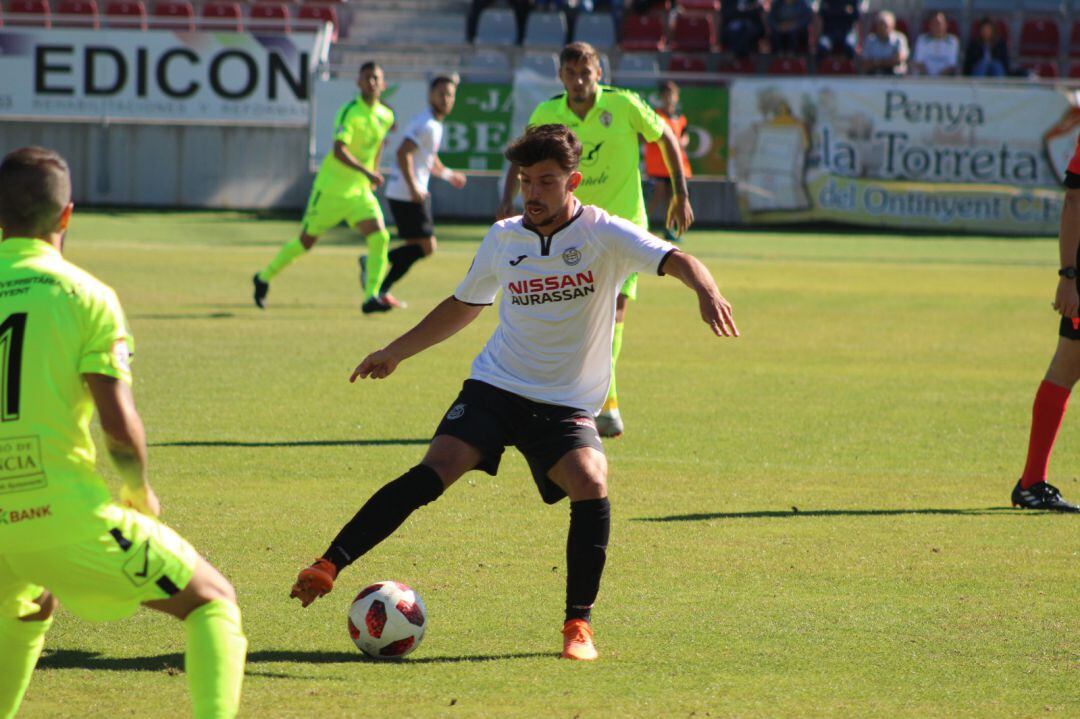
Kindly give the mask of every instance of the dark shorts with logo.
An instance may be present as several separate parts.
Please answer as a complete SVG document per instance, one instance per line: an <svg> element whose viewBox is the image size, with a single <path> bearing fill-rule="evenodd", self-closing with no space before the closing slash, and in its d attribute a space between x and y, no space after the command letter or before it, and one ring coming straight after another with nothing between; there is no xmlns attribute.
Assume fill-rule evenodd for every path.
<svg viewBox="0 0 1080 719"><path fill-rule="evenodd" d="M553 504L565 497L566 493L548 478L548 472L567 452L589 446L603 453L603 447L591 414L580 409L536 402L479 381L470 379L465 381L461 391L437 428L434 436L447 435L459 439L479 449L484 455L476 468L495 476L506 445L516 447L526 458L541 496L546 503Z"/></svg>
<svg viewBox="0 0 1080 719"><path fill-rule="evenodd" d="M1080 340L1080 318L1075 318L1061 317L1059 325L1059 336L1065 338L1072 340ZM1077 281L1078 292L1080 292L1080 280Z"/></svg>
<svg viewBox="0 0 1080 719"><path fill-rule="evenodd" d="M396 224L398 237L405 240L418 239L423 239L434 236L434 227L432 217L430 195L421 203L391 199L387 199Z"/></svg>

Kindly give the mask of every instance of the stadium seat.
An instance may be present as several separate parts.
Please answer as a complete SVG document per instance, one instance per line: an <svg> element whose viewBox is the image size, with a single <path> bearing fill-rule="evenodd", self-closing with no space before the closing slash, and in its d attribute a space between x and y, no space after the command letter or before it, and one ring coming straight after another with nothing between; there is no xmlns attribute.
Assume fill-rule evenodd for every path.
<svg viewBox="0 0 1080 719"><path fill-rule="evenodd" d="M729 60L721 63L717 68L717 72L727 74L756 74L756 68L754 62L749 58L737 59L739 58L733 58Z"/></svg>
<svg viewBox="0 0 1080 719"><path fill-rule="evenodd" d="M1058 77L1057 63L1044 61L1042 62L1037 62L1026 65L1027 69L1034 73L1037 77L1050 79Z"/></svg>
<svg viewBox="0 0 1080 719"><path fill-rule="evenodd" d="M289 33L291 29L289 7L281 2L260 2L251 7L247 29L255 34L278 33Z"/></svg>
<svg viewBox="0 0 1080 719"><path fill-rule="evenodd" d="M296 24L297 28L308 30L320 30L323 23L331 23L333 28L331 40L336 41L338 37L339 22L336 8L323 2L305 2L300 8L297 15L298 22Z"/></svg>
<svg viewBox="0 0 1080 719"><path fill-rule="evenodd" d="M153 20L149 26L154 29L170 30L186 32L191 32L195 30L195 14L191 3L186 0L161 0L153 6Z"/></svg>
<svg viewBox="0 0 1080 719"><path fill-rule="evenodd" d="M202 6L202 17L199 23L200 29L212 31L239 32L243 31L243 23L240 3L224 0L212 0Z"/></svg>
<svg viewBox="0 0 1080 719"><path fill-rule="evenodd" d="M60 28L99 28L100 24L97 5L95 0L60 0L53 16L52 26Z"/></svg>
<svg viewBox="0 0 1080 719"><path fill-rule="evenodd" d="M768 74L773 75L806 75L808 72L808 67L805 58L801 57L776 57L771 60L768 66Z"/></svg>
<svg viewBox="0 0 1080 719"><path fill-rule="evenodd" d="M1061 39L1058 24L1050 18L1025 19L1021 28L1018 49L1020 56L1056 58L1059 52Z"/></svg>
<svg viewBox="0 0 1080 719"><path fill-rule="evenodd" d="M605 13L579 14L574 27L574 40L586 42L598 48L613 48L617 42L615 25L611 16Z"/></svg>
<svg viewBox="0 0 1080 719"><path fill-rule="evenodd" d="M701 55L672 55L669 60L667 69L669 72L688 73L702 73L707 71L707 62L705 57Z"/></svg>
<svg viewBox="0 0 1080 719"><path fill-rule="evenodd" d="M1080 63L1073 63L1070 67L1068 74L1068 78L1080 78Z"/></svg>
<svg viewBox="0 0 1080 719"><path fill-rule="evenodd" d="M836 76L839 75L852 75L856 74L856 67L853 60L847 57L831 56L823 59L818 62L816 70L818 75Z"/></svg>
<svg viewBox="0 0 1080 719"><path fill-rule="evenodd" d="M680 52L710 52L716 50L716 32L715 21L713 15L695 14L689 14L680 12L675 15L669 35L669 49Z"/></svg>
<svg viewBox="0 0 1080 719"><path fill-rule="evenodd" d="M480 16L474 43L478 45L503 46L511 46L516 43L517 33L517 25L513 11L505 8L492 8L484 11Z"/></svg>
<svg viewBox="0 0 1080 719"><path fill-rule="evenodd" d="M7 16L7 25L14 27L51 27L51 15L48 0L12 0L8 7Z"/></svg>
<svg viewBox="0 0 1080 719"><path fill-rule="evenodd" d="M721 5L720 0L678 0L677 5L677 9L681 11L703 13L714 13L719 12Z"/></svg>
<svg viewBox="0 0 1080 719"><path fill-rule="evenodd" d="M518 67L530 69L542 76L547 78L557 76L559 67L558 56L551 52L527 52L521 58Z"/></svg>
<svg viewBox="0 0 1080 719"><path fill-rule="evenodd" d="M621 45L622 49L628 51L659 51L664 49L664 23L661 15L653 13L640 15L634 14L628 14L624 20Z"/></svg>
<svg viewBox="0 0 1080 719"><path fill-rule="evenodd" d="M527 46L556 46L561 48L567 41L567 25L565 16L560 12L540 12L534 11L529 14L527 19L523 44Z"/></svg>
<svg viewBox="0 0 1080 719"><path fill-rule="evenodd" d="M141 0L110 0L105 7L106 24L111 29L135 29L146 30L148 26L146 9Z"/></svg>
<svg viewBox="0 0 1080 719"><path fill-rule="evenodd" d="M619 60L619 68L616 72L618 79L618 84L625 85L641 86L646 85L651 86L656 84L657 76L660 72L660 63L657 55L652 53L623 53ZM627 78L627 74L632 77Z"/></svg>
<svg viewBox="0 0 1080 719"><path fill-rule="evenodd" d="M503 52L494 50L476 50L471 56L465 66L465 80L473 82L498 82L509 81L512 75L507 57Z"/></svg>
<svg viewBox="0 0 1080 719"><path fill-rule="evenodd" d="M1069 43L1068 48L1068 57L1080 57L1080 20L1075 20L1071 26Z"/></svg>

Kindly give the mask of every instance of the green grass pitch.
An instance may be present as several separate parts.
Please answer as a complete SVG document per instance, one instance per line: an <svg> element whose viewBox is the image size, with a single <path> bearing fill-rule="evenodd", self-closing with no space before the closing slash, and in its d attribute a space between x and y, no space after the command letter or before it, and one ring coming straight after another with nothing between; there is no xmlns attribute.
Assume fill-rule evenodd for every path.
<svg viewBox="0 0 1080 719"><path fill-rule="evenodd" d="M292 580L374 490L415 463L497 318L491 310L457 337L403 364L389 380L350 385L347 376L363 356L407 329L457 285L485 228L441 225L439 255L417 265L396 291L411 307L367 319L359 314L355 236L338 230L275 281L265 313L250 304L250 278L297 229L295 223L237 213L76 213L67 255L118 289L136 335L136 398L149 431L153 482L163 502L164 517L237 585L250 646L242 715L250 717L1074 717L1080 715L1080 518L1011 510L1007 499L1023 463L1032 397L1057 339L1051 301L1057 252L1054 238L1013 240L936 236L692 231L683 247L708 263L734 307L742 339L718 340L700 322L694 297L674 279L646 277L629 315L618 384L628 434L607 444L614 518L609 562L594 619L601 661L588 666L559 661L567 505L543 506L519 454L510 450L497 479L473 472L340 578L337 591L305 610L287 597ZM190 711L182 669L183 629L175 620L146 610L124 622L93 626L61 610L23 707L24 717L175 717ZM387 577L412 584L430 611L428 636L412 658L398 663L362 662L345 632L346 609L358 587ZM1080 501L1078 416L1067 416L1050 473L1067 498Z"/></svg>

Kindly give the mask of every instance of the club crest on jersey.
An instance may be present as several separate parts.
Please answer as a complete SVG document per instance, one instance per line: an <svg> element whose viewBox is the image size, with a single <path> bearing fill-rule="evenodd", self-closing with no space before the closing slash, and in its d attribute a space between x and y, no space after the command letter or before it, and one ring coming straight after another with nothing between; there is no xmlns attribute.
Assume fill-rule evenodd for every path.
<svg viewBox="0 0 1080 719"><path fill-rule="evenodd" d="M460 403L453 406L446 415L446 420L454 420L458 419L464 415L466 407L465 403Z"/></svg>
<svg viewBox="0 0 1080 719"><path fill-rule="evenodd" d="M606 128L610 127L613 119L611 113L607 111L603 111L600 116L599 121L602 126Z"/></svg>
<svg viewBox="0 0 1080 719"><path fill-rule="evenodd" d="M582 257L581 252L574 246L563 251L562 256L565 263L569 266L574 266L578 264Z"/></svg>

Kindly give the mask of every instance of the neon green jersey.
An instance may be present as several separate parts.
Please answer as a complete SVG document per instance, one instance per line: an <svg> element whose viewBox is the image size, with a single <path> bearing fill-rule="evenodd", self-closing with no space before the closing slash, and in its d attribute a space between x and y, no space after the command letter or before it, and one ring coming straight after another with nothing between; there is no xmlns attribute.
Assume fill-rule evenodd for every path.
<svg viewBox="0 0 1080 719"><path fill-rule="evenodd" d="M565 93L539 104L530 116L529 125L556 123L566 125L575 132L583 146L580 168L584 179L575 194L581 202L598 206L610 213L631 221L645 229L648 225L641 185L638 135L642 135L647 142L654 142L662 135L665 124L663 119L634 92L600 85L594 105L583 121L570 109Z"/></svg>
<svg viewBox="0 0 1080 719"><path fill-rule="evenodd" d="M394 113L390 108L377 101L371 106L359 96L340 108L335 119L334 140L343 142L354 157L369 170L377 170L376 162L385 137L394 125ZM314 184L315 189L329 193L347 196L370 189L370 182L364 174L343 164L331 152L323 160Z"/></svg>
<svg viewBox="0 0 1080 719"><path fill-rule="evenodd" d="M88 427L95 408L82 374L101 374L132 382L128 363L133 342L115 291L67 261L50 245L40 240L17 238L0 242L0 408L0 552L46 548L100 533L100 523L93 522L92 512L112 498L103 480L95 471L96 452Z"/></svg>

